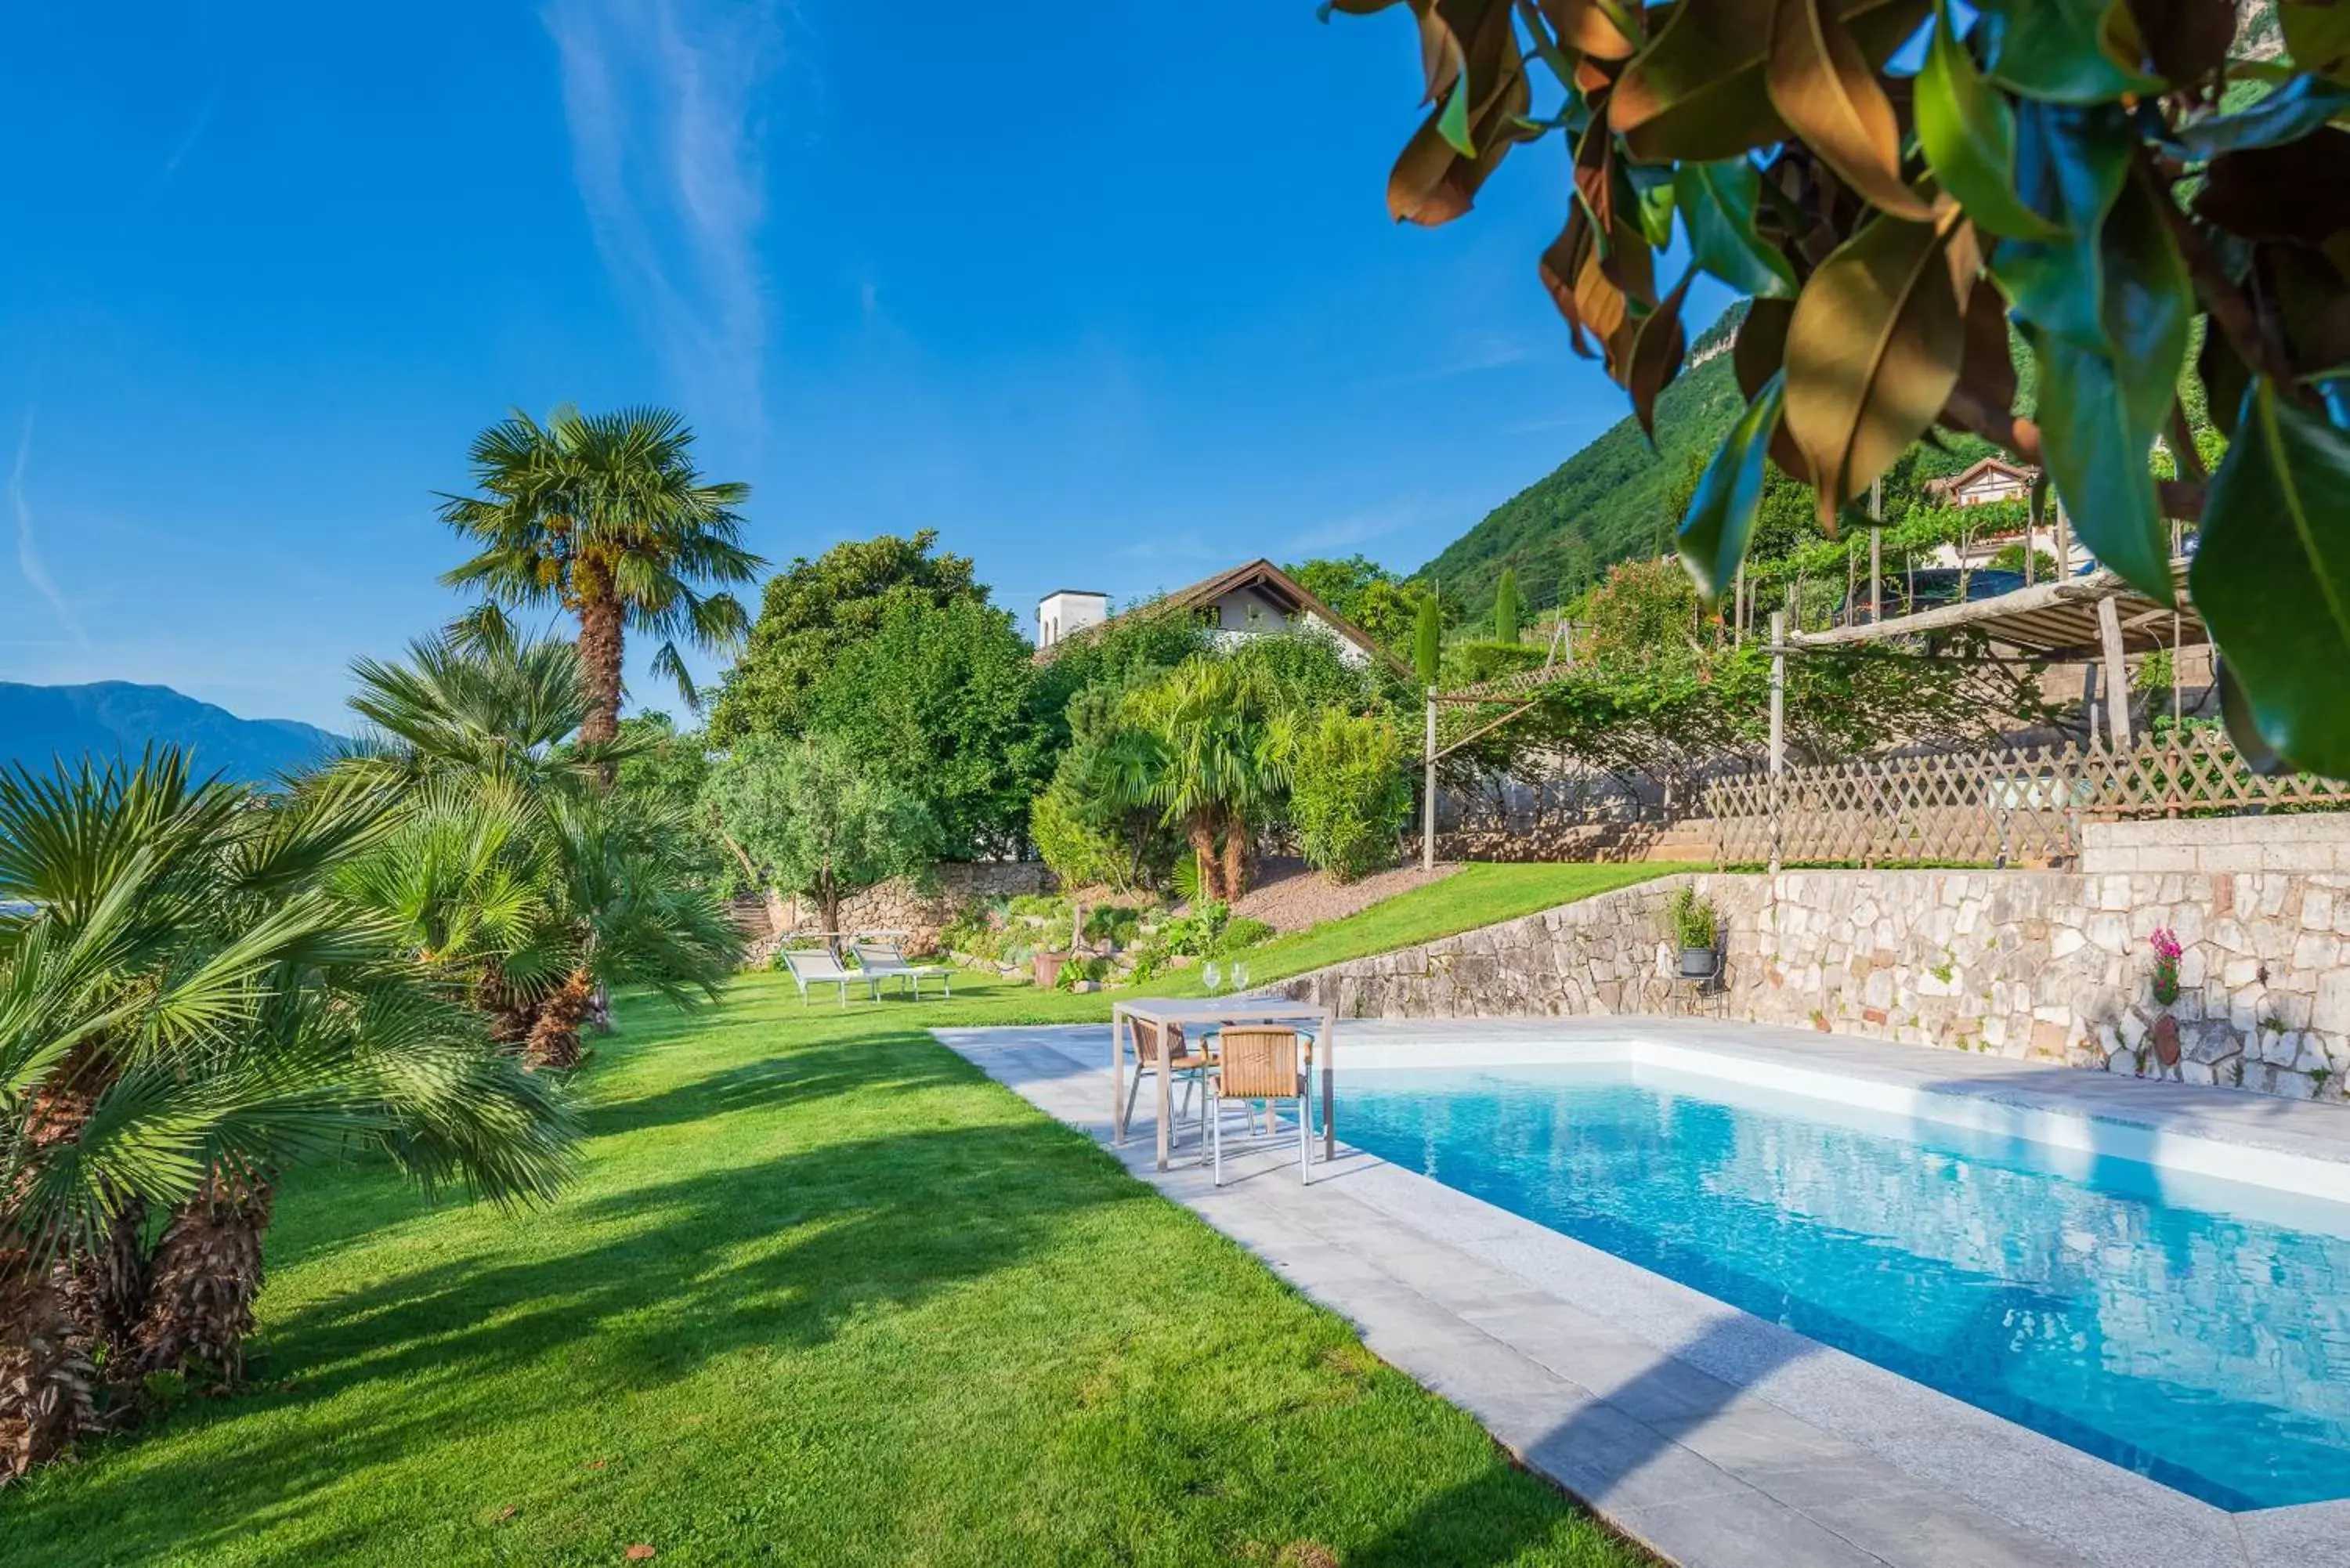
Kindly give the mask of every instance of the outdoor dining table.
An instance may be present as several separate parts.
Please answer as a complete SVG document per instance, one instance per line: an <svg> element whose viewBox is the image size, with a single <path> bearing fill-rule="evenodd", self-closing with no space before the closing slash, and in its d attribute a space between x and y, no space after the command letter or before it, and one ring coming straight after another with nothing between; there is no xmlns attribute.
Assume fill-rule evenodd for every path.
<svg viewBox="0 0 2350 1568"><path fill-rule="evenodd" d="M1184 1030L1264 1024L1306 1026L1314 1031L1313 1054L1319 1063L1325 1163L1335 1158L1334 1091L1335 1012L1327 1007L1278 997L1239 995L1190 999L1136 999L1113 1004L1112 1069L1114 1140L1123 1144L1128 1130L1125 1081L1126 1044L1132 1023L1140 1022L1156 1027L1157 1169L1165 1170L1170 1167L1172 1100L1170 1072L1173 1039Z"/></svg>

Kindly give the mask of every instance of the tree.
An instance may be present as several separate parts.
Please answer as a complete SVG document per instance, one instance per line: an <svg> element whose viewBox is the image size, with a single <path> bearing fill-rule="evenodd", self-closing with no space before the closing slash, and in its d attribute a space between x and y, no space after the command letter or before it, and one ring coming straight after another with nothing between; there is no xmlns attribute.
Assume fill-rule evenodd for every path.
<svg viewBox="0 0 2350 1568"><path fill-rule="evenodd" d="M1421 599L1417 616L1414 640L1414 663L1416 679L1423 688L1434 688L1439 677L1442 649L1442 626L1440 605L1433 595Z"/></svg>
<svg viewBox="0 0 2350 1568"><path fill-rule="evenodd" d="M844 896L899 876L923 876L935 855L938 829L927 808L910 791L858 762L838 741L819 735L795 741L756 734L739 740L713 763L708 794L725 829L781 888L818 899L826 931L839 934Z"/></svg>
<svg viewBox="0 0 2350 1568"><path fill-rule="evenodd" d="M1883 71L1927 14L1921 5L1683 0L1663 6L1413 0L1431 109L1395 165L1388 198L1397 218L1434 225L1460 217L1513 147L1558 131L1574 144L1575 198L1540 271L1581 352L1598 351L1645 424L1685 358L1681 308L1700 271L1752 298L1733 354L1747 406L1708 468L1679 531L1681 555L1709 601L1723 594L1750 545L1767 462L1812 486L1825 523L1937 426L1977 437L2050 473L2086 545L2143 594L2170 603L2172 520L2200 527L2190 586L2241 700L2229 705L2237 742L2252 759L2350 775L2350 712L2330 683L2350 651L2350 406L2339 389L2345 275L2331 258L2350 231L2350 201L2336 192L2350 131L2333 125L2346 72L2338 5L2279 6L2285 55L2253 65L2230 58L2237 13L2225 0L1987 0L1960 29L1957 6L1937 5L1918 75L1889 86ZM2157 437L2188 427L2182 379L2199 379L2230 447L2216 474L2159 481L2151 456ZM2011 327L2029 350L2040 418L2022 414ZM1676 221L1687 238L1688 270L1662 287L1657 264L1675 250ZM1564 101L1532 117L1537 68ZM1393 0L1333 0L1346 12L1381 11Z"/></svg>
<svg viewBox="0 0 2350 1568"><path fill-rule="evenodd" d="M723 896L751 890L755 879L745 874L737 847L729 845L703 804L710 763L706 738L700 730L680 731L671 715L656 711L624 718L619 725L616 786L618 794L651 810L672 814L693 826L675 848L699 885Z"/></svg>
<svg viewBox="0 0 2350 1568"><path fill-rule="evenodd" d="M1494 610L1494 636L1497 642L1514 645L1521 641L1523 607L1514 569L1504 566L1497 586Z"/></svg>
<svg viewBox="0 0 2350 1568"><path fill-rule="evenodd" d="M896 782L927 805L940 831L939 853L949 859L970 859L1014 854L1025 842L1031 803L1050 775L1052 728L1035 710L1031 691L1035 673L1030 649L1004 612L968 597L939 605L909 594L889 602L871 634L846 646L807 694L804 709L810 731L836 739L866 767Z"/></svg>
<svg viewBox="0 0 2350 1568"><path fill-rule="evenodd" d="M1075 888L1104 883L1121 892L1165 883L1180 844L1167 824L1163 811L1149 801L1147 779L1158 755L1155 742L1132 715L1131 698L1159 677L1159 672L1138 669L1122 679L1099 680L1084 688L1069 701L1066 718L1071 734L1047 788L1035 797L1029 824L1038 851L1065 884Z"/></svg>
<svg viewBox="0 0 2350 1568"><path fill-rule="evenodd" d="M1131 696L1127 711L1146 743L1133 758L1119 785L1122 800L1156 806L1168 825L1180 827L1195 857L1207 897L1230 902L1244 892L1252 832L1270 817L1287 789L1286 742L1278 691L1263 665L1249 659L1201 655Z"/></svg>
<svg viewBox="0 0 2350 1568"><path fill-rule="evenodd" d="M1284 569L1309 592L1385 646L1400 651L1409 648L1424 591L1359 554L1345 559L1314 558L1288 566Z"/></svg>
<svg viewBox="0 0 2350 1568"><path fill-rule="evenodd" d="M375 748L341 764L339 771L393 790L397 805L383 836L338 869L334 883L342 895L393 923L420 961L457 987L490 1022L493 1037L538 1066L568 1067L579 1059L578 1032L615 985L644 985L678 1005L714 994L740 957L740 939L712 882L708 817L645 792L595 788L605 769L643 763L649 751L616 740L577 753L565 744L587 717L577 658L568 645L495 638L462 649L446 637L413 645L408 664L356 663L354 707L380 732Z"/></svg>
<svg viewBox="0 0 2350 1568"><path fill-rule="evenodd" d="M884 535L869 540L842 542L814 560L801 557L767 581L760 612L740 659L727 673L711 713L710 732L713 743L726 745L745 735L798 736L810 729L807 703L826 675L852 647L878 632L892 605L910 601L941 608L959 601L985 606L989 591L975 581L971 558L936 552L937 531L925 529L909 537Z"/></svg>
<svg viewBox="0 0 2350 1568"><path fill-rule="evenodd" d="M262 1242L281 1183L301 1163L352 1147L375 1150L429 1185L457 1179L502 1202L547 1197L565 1173L576 1128L559 1089L491 1044L478 1021L407 955L392 929L333 890L333 872L387 831L390 801L368 780L333 775L276 798L193 782L182 754L164 749L127 766L0 774L0 908L19 899L34 912L0 914L0 1478L44 1462L92 1424L98 1370L127 1404L156 1373L235 1382L262 1279Z"/></svg>
<svg viewBox="0 0 2350 1568"><path fill-rule="evenodd" d="M448 586L481 591L494 619L505 608L554 604L579 619L577 648L588 703L579 740L593 747L616 734L623 690L624 640L629 629L660 639L652 669L674 680L691 707L699 701L678 644L720 652L739 644L747 620L733 595L703 589L751 582L765 562L740 546L747 484L705 482L692 462L693 433L676 412L643 407L588 417L567 406L542 425L519 411L477 436L470 458L479 495L445 497L440 514L479 552L442 576Z"/></svg>

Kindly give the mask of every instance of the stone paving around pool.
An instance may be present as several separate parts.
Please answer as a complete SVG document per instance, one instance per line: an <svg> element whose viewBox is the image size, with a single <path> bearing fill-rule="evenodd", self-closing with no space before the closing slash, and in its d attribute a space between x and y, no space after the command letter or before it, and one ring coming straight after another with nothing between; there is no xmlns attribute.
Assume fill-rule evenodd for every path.
<svg viewBox="0 0 2350 1568"><path fill-rule="evenodd" d="M1301 1188L1292 1142L1227 1162L1233 1179L1219 1190L1183 1148L1170 1171L1155 1171L1148 1094L1121 1157L1128 1168L1255 1253L1306 1295L1353 1322L1371 1350L1476 1416L1513 1454L1668 1559L1692 1568L1817 1568L2093 1563L2110 1568L2334 1568L2350 1562L2350 1501L2232 1515L1742 1312L1411 1172L1347 1148ZM1751 1065L1861 1079L1877 1090L1964 1095L2008 1116L2095 1116L2122 1142L2176 1136L2242 1147L2249 1157L2343 1166L2350 1183L2350 1111L1767 1027L1662 1019L1541 1019L1347 1023L1337 1052L1391 1044L1452 1048L1464 1062L1538 1041L1638 1039L1733 1056ZM940 1040L1056 1118L1108 1142L1107 1028L935 1030Z"/></svg>

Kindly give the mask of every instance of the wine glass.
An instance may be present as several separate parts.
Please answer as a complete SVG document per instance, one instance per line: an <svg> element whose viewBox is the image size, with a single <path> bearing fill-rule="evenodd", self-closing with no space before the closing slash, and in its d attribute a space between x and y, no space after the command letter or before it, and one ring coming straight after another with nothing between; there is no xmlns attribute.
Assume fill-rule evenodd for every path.
<svg viewBox="0 0 2350 1568"><path fill-rule="evenodd" d="M1245 992L1249 982L1248 967L1244 961L1236 960L1231 965L1230 975L1232 985L1235 992Z"/></svg>
<svg viewBox="0 0 2350 1568"><path fill-rule="evenodd" d="M1206 992L1212 995L1221 989L1222 978L1221 968L1215 961L1205 961L1202 967L1202 980Z"/></svg>

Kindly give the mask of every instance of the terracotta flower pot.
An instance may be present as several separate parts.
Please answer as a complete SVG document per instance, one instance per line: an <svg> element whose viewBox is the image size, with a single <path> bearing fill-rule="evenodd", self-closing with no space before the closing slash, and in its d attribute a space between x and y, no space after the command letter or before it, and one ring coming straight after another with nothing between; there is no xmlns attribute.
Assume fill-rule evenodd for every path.
<svg viewBox="0 0 2350 1568"><path fill-rule="evenodd" d="M1032 954L1032 971L1035 985L1042 989L1052 989L1056 982L1059 972L1069 956L1066 953L1038 950Z"/></svg>

